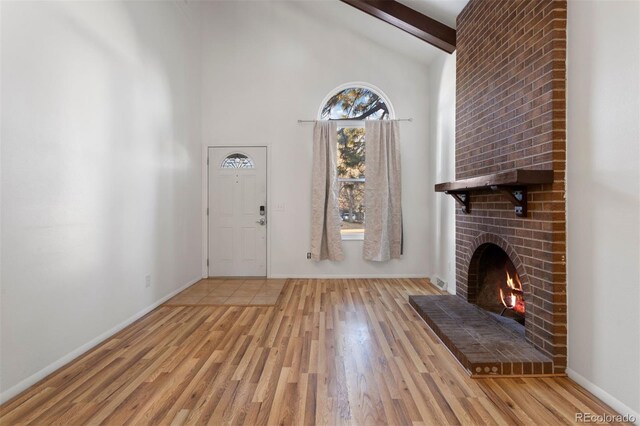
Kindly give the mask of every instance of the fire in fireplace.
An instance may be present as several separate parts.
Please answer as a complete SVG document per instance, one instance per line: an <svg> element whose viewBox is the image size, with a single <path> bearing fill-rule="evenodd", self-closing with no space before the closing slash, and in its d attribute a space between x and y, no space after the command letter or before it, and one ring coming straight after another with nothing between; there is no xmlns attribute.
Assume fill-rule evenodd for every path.
<svg viewBox="0 0 640 426"><path fill-rule="evenodd" d="M507 309L512 310L522 315L525 315L525 305L522 285L516 272L513 278L506 269L506 284L507 288L505 291L504 286L499 280L498 283L501 302L505 308L501 313L502 315Z"/></svg>
<svg viewBox="0 0 640 426"><path fill-rule="evenodd" d="M515 267L508 255L499 246L492 244L486 244L478 248L477 261L473 262L478 270L470 272L469 276L475 278L476 284L476 292L470 292L469 301L484 309L504 317L510 318L524 325L526 308L523 287Z"/></svg>

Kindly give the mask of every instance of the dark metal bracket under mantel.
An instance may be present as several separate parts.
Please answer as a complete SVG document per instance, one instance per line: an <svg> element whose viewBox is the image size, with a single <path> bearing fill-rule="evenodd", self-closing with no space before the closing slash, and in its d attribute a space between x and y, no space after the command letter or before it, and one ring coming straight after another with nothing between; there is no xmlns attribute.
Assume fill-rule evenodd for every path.
<svg viewBox="0 0 640 426"><path fill-rule="evenodd" d="M460 204L462 213L470 214L470 193L489 190L503 193L510 201L514 206L514 211L517 217L526 217L527 213L527 187L531 185L548 184L553 182L553 170L531 170L517 169L515 170L450 182L440 183L435 185L435 191L444 193L450 195Z"/></svg>

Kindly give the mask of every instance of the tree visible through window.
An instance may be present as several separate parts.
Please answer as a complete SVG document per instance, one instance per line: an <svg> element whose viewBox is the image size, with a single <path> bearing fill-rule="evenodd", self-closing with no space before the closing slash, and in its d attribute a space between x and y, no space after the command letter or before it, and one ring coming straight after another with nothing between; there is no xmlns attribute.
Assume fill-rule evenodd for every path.
<svg viewBox="0 0 640 426"><path fill-rule="evenodd" d="M383 98L372 90L364 87L348 87L333 95L324 105L321 112L321 118L327 120L346 120L338 125L337 146L337 176L340 187L339 192L339 200L342 235L363 235L365 226L364 192L365 186L365 136L364 120L390 119L389 107Z"/></svg>
<svg viewBox="0 0 640 426"><path fill-rule="evenodd" d="M377 94L370 89L358 87L344 89L337 93L329 99L323 107L322 111L321 118L325 120L330 119L349 119L353 120L376 119L389 119L389 111L385 101Z"/></svg>

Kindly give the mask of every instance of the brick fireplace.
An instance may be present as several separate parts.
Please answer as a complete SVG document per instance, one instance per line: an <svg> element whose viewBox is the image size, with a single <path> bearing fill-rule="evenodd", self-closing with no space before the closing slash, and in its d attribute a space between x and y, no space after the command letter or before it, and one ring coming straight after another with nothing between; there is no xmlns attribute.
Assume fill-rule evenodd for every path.
<svg viewBox="0 0 640 426"><path fill-rule="evenodd" d="M519 277L525 302L524 340L553 363L544 362L537 372L563 374L566 366L566 279L565 256L566 245L565 202L565 103L566 1L546 0L471 0L457 19L456 98L456 182L517 171L548 170L552 178L552 183L527 183L522 186L526 214L520 216L514 213L514 188L498 184L465 192L461 189L451 192L467 209L456 214L456 295L465 302L477 303L483 255L486 250L500 250L507 255ZM451 307L438 302L438 316ZM506 369L502 374L523 373ZM436 324L425 318L430 325L442 331ZM450 338L439 334L445 343ZM455 356L458 349L450 347Z"/></svg>
<svg viewBox="0 0 640 426"><path fill-rule="evenodd" d="M565 261L566 239L564 183L566 142L565 115L566 2L551 0L525 1L513 0L472 0L458 17L457 44L456 180L519 168L554 170L554 183L528 187L528 216L524 218L515 217L510 203L500 194L485 193L471 196L473 205L471 214L458 213L456 219L456 240L457 294L466 299L475 296L469 290L470 267L478 248L487 243L497 244L506 252L519 270L527 302L526 338L538 349L553 358L555 372L563 372L566 365L566 274Z"/></svg>

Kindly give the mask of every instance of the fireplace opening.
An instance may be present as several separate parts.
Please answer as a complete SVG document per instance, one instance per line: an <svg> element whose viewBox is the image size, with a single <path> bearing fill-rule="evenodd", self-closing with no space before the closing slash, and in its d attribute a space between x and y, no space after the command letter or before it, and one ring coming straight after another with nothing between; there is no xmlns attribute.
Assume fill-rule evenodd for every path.
<svg viewBox="0 0 640 426"><path fill-rule="evenodd" d="M516 269L508 254L495 244L488 243L477 248L469 269L476 268L469 271L469 289L476 289L469 292L469 302L473 303L499 317L511 319L522 325L525 323L526 304L522 284Z"/></svg>

